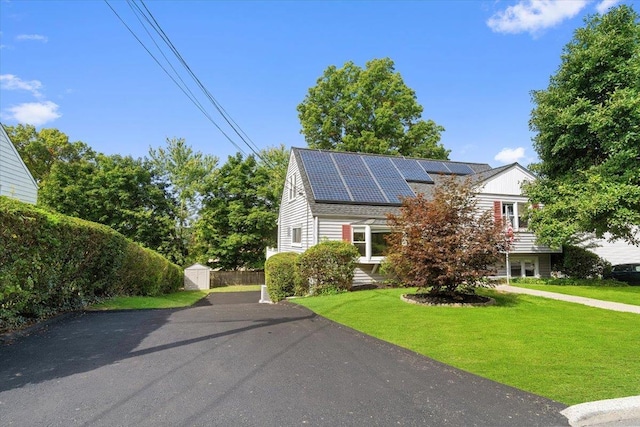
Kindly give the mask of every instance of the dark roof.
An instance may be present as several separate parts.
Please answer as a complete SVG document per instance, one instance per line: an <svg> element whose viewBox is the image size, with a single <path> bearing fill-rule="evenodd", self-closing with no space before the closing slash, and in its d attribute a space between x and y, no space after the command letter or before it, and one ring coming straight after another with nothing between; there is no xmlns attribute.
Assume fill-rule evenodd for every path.
<svg viewBox="0 0 640 427"><path fill-rule="evenodd" d="M373 213L372 209L377 206L383 207L386 212L390 206L400 206L402 197L412 197L421 192L425 193L444 176L472 177L481 173L486 173L492 169L488 164L449 161L382 155L293 148L292 150L301 173L304 186L313 211L321 210L318 204L337 204L343 206L354 206L349 209L340 209L341 213L347 210L359 214L364 210L355 206L363 206L367 212ZM333 206L328 211L336 211Z"/></svg>

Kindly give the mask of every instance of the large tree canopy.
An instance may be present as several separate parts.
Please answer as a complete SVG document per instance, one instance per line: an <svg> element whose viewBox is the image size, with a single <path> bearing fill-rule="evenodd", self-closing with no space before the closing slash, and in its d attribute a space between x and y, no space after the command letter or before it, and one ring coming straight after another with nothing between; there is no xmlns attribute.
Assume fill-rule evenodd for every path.
<svg viewBox="0 0 640 427"><path fill-rule="evenodd" d="M167 184L158 180L147 162L117 155L109 156L98 154L94 160L82 160L68 163L64 162L56 163L52 168L48 178L39 193L39 204L64 214L107 225L133 240L161 253L175 262L182 262L178 241L174 234L175 230L173 212L175 203L167 193Z"/></svg>
<svg viewBox="0 0 640 427"><path fill-rule="evenodd" d="M416 100L415 92L405 84L400 74L394 70L394 63L390 58L369 60L364 70L352 62L348 62L340 69L330 65L318 80L316 86L310 88L303 102L297 107L302 128L301 132L310 148L384 154L399 154L409 156L447 159L449 152L439 143L441 134L444 128L431 120L421 120L423 108Z"/></svg>
<svg viewBox="0 0 640 427"><path fill-rule="evenodd" d="M223 269L262 268L264 264L264 251L267 246L274 246L276 242L277 216L288 158L287 150L282 147L265 149L259 153L259 161L252 155L245 158L239 153L229 157L226 163L221 167L213 180L208 183L199 220L194 224L194 258L198 260Z"/></svg>
<svg viewBox="0 0 640 427"><path fill-rule="evenodd" d="M548 89L531 92L536 108L532 112L530 127L536 133L534 145L541 162L532 166L539 179L524 189L533 203L543 203L543 209L533 210L530 225L542 242L555 246L570 242L579 233L594 233L600 237L609 231L613 239L623 239L631 243L637 243L633 227L640 225L640 27L638 14L630 7L622 5L602 16L598 15L588 18L584 27L577 30L572 41L565 46L559 71L551 77Z"/></svg>
<svg viewBox="0 0 640 427"><path fill-rule="evenodd" d="M19 124L15 126L5 126L5 130L34 178L38 183L42 183L48 176L54 164L61 162L67 163L93 158L95 154L86 144L80 141L71 142L66 134L54 128L44 128L38 131L33 125Z"/></svg>

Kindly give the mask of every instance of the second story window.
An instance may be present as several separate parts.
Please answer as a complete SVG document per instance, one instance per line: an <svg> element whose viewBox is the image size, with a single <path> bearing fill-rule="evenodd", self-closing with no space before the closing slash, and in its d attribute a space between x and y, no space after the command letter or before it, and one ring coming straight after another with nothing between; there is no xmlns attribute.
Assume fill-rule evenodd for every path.
<svg viewBox="0 0 640 427"><path fill-rule="evenodd" d="M288 189L289 201L294 200L296 197L297 191L296 186L297 184L296 175L294 174L289 177L289 179L287 185L288 185Z"/></svg>
<svg viewBox="0 0 640 427"><path fill-rule="evenodd" d="M527 207L526 203L520 202L515 203L507 202L502 202L502 219L504 223L512 226L514 230L517 230L521 231L526 230L528 226L528 222L526 217Z"/></svg>
<svg viewBox="0 0 640 427"><path fill-rule="evenodd" d="M515 210L514 203L504 203L503 201L502 206L502 217L505 224L510 225L516 230L517 226L515 219Z"/></svg>

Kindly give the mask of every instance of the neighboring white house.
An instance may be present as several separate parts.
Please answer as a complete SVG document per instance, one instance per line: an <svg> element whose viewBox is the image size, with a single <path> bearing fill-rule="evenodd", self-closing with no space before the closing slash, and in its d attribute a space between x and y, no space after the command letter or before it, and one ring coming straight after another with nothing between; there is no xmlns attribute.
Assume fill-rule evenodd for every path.
<svg viewBox="0 0 640 427"><path fill-rule="evenodd" d="M592 239L585 242L582 245L587 247L587 249L614 265L618 264L633 263L640 263L640 246L635 246L619 240L614 242L609 241L610 235L606 234L603 239ZM637 232L636 237L640 239L640 232Z"/></svg>
<svg viewBox="0 0 640 427"><path fill-rule="evenodd" d="M551 271L550 253L562 251L536 244L534 234L528 231L522 214L528 203L521 191L521 183L535 179L528 170L516 163L493 169L488 164L468 163L378 155L292 148L278 220L278 252L301 252L325 239L350 241L358 248L361 255L354 280L357 284L385 280L378 272L386 244L384 236L390 232L386 219L386 213L399 213L400 197L412 197L419 193L429 195L444 176L471 177L477 189L478 207L493 211L496 217L509 219L514 229L516 238L508 266L503 262L496 266L498 276L505 276L508 268L512 276L548 277Z"/></svg>
<svg viewBox="0 0 640 427"><path fill-rule="evenodd" d="M1 123L0 126L0 196L6 196L18 199L24 202L35 204L37 200L38 185L21 158Z"/></svg>

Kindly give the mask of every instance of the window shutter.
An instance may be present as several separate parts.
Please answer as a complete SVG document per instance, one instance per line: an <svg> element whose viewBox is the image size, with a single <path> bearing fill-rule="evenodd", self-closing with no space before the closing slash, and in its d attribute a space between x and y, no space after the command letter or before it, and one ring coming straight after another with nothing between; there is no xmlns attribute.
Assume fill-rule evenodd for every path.
<svg viewBox="0 0 640 427"><path fill-rule="evenodd" d="M352 239L352 229L351 225L347 224L343 224L342 227L342 240L351 243Z"/></svg>
<svg viewBox="0 0 640 427"><path fill-rule="evenodd" d="M494 206L493 208L494 212L494 219L496 224L501 224L502 220L502 203L499 201L495 201L493 202Z"/></svg>

